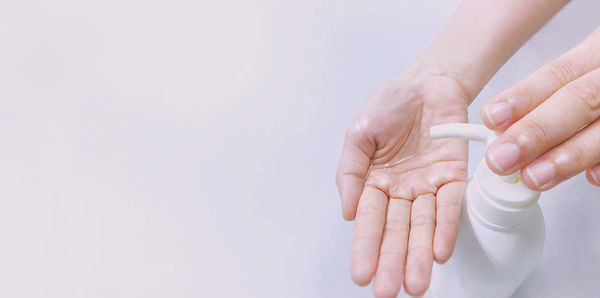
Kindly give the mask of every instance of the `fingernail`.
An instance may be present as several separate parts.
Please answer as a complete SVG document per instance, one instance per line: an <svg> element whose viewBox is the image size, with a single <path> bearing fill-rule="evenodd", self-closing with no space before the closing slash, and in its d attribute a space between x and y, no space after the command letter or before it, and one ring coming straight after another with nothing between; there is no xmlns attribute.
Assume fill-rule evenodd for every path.
<svg viewBox="0 0 600 298"><path fill-rule="evenodd" d="M491 163L495 166L498 171L504 172L508 170L514 166L517 162L519 157L519 149L515 144L511 143L506 143L499 146L492 151L488 156Z"/></svg>
<svg viewBox="0 0 600 298"><path fill-rule="evenodd" d="M596 168L590 170L590 174L592 178L595 182L595 183L600 185L600 167L596 167Z"/></svg>
<svg viewBox="0 0 600 298"><path fill-rule="evenodd" d="M489 120L494 126L498 126L509 120L511 114L511 110L509 104L505 102L501 102L490 105L490 107L486 109L486 114Z"/></svg>
<svg viewBox="0 0 600 298"><path fill-rule="evenodd" d="M555 167L553 163L548 161L539 161L526 168L526 172L529 177L534 183L538 187L545 185L551 181L554 177L556 172Z"/></svg>

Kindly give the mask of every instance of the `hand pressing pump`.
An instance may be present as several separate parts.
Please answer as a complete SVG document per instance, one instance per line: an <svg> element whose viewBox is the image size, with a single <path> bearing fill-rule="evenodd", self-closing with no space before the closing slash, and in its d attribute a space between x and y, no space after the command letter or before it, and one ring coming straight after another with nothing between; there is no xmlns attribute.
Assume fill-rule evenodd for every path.
<svg viewBox="0 0 600 298"><path fill-rule="evenodd" d="M545 233L544 219L538 204L540 193L529 189L519 180L519 172L509 176L499 176L491 171L483 159L466 189L454 254L447 263L434 266L432 281L432 291L437 298L506 298L511 296L533 269L538 261L543 248ZM431 126L430 133L434 139L449 137L460 137L489 144L497 137L494 132L480 125L456 123Z"/></svg>

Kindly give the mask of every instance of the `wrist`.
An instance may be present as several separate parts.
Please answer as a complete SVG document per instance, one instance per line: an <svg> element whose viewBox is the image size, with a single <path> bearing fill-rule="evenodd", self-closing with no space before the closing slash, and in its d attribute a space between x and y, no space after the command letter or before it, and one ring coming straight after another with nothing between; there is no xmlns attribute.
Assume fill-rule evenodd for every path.
<svg viewBox="0 0 600 298"><path fill-rule="evenodd" d="M514 53L557 12L564 6L566 0L536 0L524 3L519 0L498 1L465 0L430 44L411 62L409 67L419 71L447 77L453 79L464 88L468 95L470 103L493 76Z"/></svg>
<svg viewBox="0 0 600 298"><path fill-rule="evenodd" d="M467 104L472 102L498 69L490 65L494 63L475 63L475 60L464 57L459 53L443 52L439 52L432 49L426 49L410 63L411 67L420 68L422 73L425 73L430 76L439 76L446 77L455 81L463 90L468 101Z"/></svg>
<svg viewBox="0 0 600 298"><path fill-rule="evenodd" d="M452 98L461 100L467 106L472 102L478 92L478 89L482 88L485 83L475 82L455 71L457 68L448 67L450 64L437 63L436 59L428 59L421 55L409 63L402 72L395 77L392 81L404 83L408 81L416 82L417 85L430 83L432 81L438 81L442 80L451 87L452 91L446 90L453 95Z"/></svg>

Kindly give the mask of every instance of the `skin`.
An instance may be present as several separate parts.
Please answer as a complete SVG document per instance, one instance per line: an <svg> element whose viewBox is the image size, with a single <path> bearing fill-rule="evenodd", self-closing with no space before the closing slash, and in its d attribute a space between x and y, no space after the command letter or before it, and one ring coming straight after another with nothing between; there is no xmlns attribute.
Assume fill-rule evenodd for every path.
<svg viewBox="0 0 600 298"><path fill-rule="evenodd" d="M351 251L351 276L355 283L364 286L373 281L373 292L376 297L395 297L404 285L406 292L415 296L423 295L429 285L433 261L443 263L451 257L456 239L461 204L466 181L467 149L465 141L452 139L432 140L428 132L430 126L443 123L466 122L468 105L500 67L546 22L566 4L565 0L465 0L431 43L398 75L376 89L348 128L336 177L344 219L355 220Z"/></svg>
<svg viewBox="0 0 600 298"><path fill-rule="evenodd" d="M486 103L482 109L481 118L489 128L504 132L488 150L486 156L492 170L500 175L520 170L524 183L530 188L541 191L549 189L577 174L585 170L589 182L600 187L600 153L597 149L600 145L600 83L600 29L596 29L585 41L560 57L546 64L527 78L504 91ZM514 144L517 150L514 159L501 151L506 148L506 144Z"/></svg>
<svg viewBox="0 0 600 298"><path fill-rule="evenodd" d="M434 256L438 262L445 262L450 256L456 237L456 226L460 212L461 197L467 178L467 145L465 141L448 139L435 141L427 137L429 127L446 121L463 122L467 119L466 110L468 99L462 87L451 78L428 74L402 75L376 89L348 131L338 181L343 197L351 200L359 198L351 251L351 277L358 285L367 285L374 276L374 290L377 297L394 297L399 291L402 283L404 267L406 266L405 286L408 292L419 293L428 287ZM444 98L444 109L440 109L440 98ZM351 219L355 214L349 213L344 215ZM357 202L344 202L351 205Z"/></svg>

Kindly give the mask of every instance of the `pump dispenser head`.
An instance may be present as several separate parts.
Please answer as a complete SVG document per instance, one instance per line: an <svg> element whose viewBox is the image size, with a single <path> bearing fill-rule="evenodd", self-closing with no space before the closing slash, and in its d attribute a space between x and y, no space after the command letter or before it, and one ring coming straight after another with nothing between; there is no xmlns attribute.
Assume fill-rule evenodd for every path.
<svg viewBox="0 0 600 298"><path fill-rule="evenodd" d="M536 203L541 193L532 190L526 187L519 178L519 171L507 176L501 176L496 174L489 169L485 160L482 160L477 169L473 178L474 190L481 199L477 199L472 202L474 211L488 222L496 226L517 226L523 223L528 216L530 207ZM486 143L486 146L490 144L499 136L494 132L481 125L462 123L449 123L430 127L430 135L435 139L450 137L457 137Z"/></svg>
<svg viewBox="0 0 600 298"><path fill-rule="evenodd" d="M430 134L433 139L436 139L450 137L457 137L480 142L486 143L486 147L492 143L498 136L495 132L482 125L463 123L451 123L445 124L430 127ZM500 176L505 181L509 183L517 183L520 179L518 170L514 173L506 176Z"/></svg>

